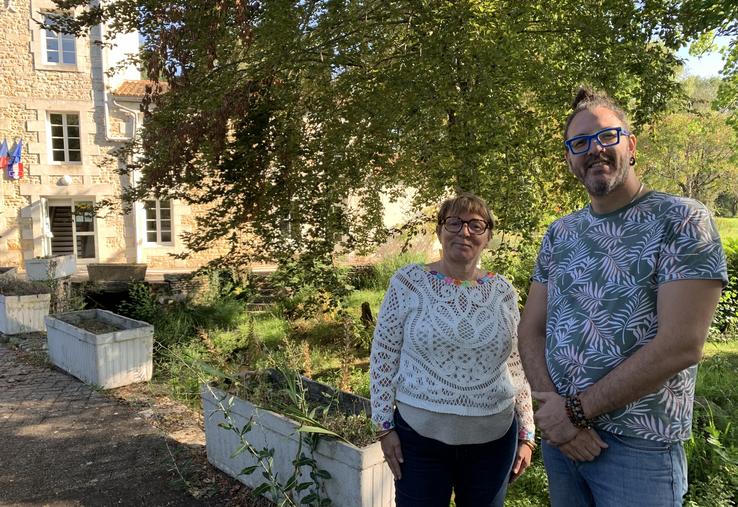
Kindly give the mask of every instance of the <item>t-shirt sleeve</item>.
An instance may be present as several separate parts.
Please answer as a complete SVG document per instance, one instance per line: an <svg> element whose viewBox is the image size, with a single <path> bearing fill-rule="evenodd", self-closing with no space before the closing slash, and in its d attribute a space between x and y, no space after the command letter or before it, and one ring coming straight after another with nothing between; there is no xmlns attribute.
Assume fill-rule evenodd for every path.
<svg viewBox="0 0 738 507"><path fill-rule="evenodd" d="M674 207L667 217L666 229L657 264L657 280L659 284L677 280L702 279L720 279L725 286L728 282L726 259L717 229L707 209L698 203L694 202Z"/></svg>
<svg viewBox="0 0 738 507"><path fill-rule="evenodd" d="M551 229L550 227L543 239L531 279L533 281L545 284L548 282L550 265L552 256Z"/></svg>

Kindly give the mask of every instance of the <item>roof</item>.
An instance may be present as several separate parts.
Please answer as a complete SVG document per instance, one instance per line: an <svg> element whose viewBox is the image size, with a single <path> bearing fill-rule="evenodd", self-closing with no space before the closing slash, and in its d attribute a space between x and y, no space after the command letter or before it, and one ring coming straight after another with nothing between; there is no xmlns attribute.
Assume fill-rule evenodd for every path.
<svg viewBox="0 0 738 507"><path fill-rule="evenodd" d="M156 83L150 80L126 80L116 89L112 93L117 96L136 97L142 97L145 95L147 87L153 87ZM165 82L159 82L158 85L161 89L162 93L168 90L168 84Z"/></svg>

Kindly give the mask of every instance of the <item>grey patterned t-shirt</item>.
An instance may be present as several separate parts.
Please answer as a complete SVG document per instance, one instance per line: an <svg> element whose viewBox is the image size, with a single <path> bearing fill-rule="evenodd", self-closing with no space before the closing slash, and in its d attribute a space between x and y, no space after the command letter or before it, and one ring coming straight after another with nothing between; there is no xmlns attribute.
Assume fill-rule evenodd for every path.
<svg viewBox="0 0 738 507"><path fill-rule="evenodd" d="M725 255L716 229L707 209L696 201L659 192L650 192L634 202L612 213L597 216L589 206L553 222L544 237L532 279L547 286L546 359L550 375L560 394L573 394L586 389L608 373L654 337L657 331L656 291L660 284L683 279L718 279L728 283ZM667 381L658 392L644 396L621 409L596 417L596 427L618 434L668 442L687 440L690 436L694 391L697 366L682 371Z"/></svg>

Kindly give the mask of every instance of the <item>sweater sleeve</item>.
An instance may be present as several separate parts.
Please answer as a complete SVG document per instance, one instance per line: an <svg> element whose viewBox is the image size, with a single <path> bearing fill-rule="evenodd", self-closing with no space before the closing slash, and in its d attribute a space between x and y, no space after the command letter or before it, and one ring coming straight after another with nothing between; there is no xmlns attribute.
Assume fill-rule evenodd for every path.
<svg viewBox="0 0 738 507"><path fill-rule="evenodd" d="M512 316L512 350L507 362L508 367L515 392L515 411L518 422L518 435L521 440L534 440L535 432L531 392L528 382L525 376L518 348L517 328L520 320L520 315L517 302L518 298L513 288L505 301Z"/></svg>
<svg viewBox="0 0 738 507"><path fill-rule="evenodd" d="M400 294L400 284L395 275L391 281L382 303L373 336L370 359L370 384L372 419L378 429L386 430L393 427L393 414L395 402L396 376L400 366L400 355L403 341L404 323L405 318L402 301Z"/></svg>

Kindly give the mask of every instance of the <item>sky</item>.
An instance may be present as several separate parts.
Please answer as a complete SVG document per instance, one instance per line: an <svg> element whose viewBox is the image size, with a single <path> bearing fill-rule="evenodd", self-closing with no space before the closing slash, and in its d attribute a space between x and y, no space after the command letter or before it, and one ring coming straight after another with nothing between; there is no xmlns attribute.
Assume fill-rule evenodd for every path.
<svg viewBox="0 0 738 507"><path fill-rule="evenodd" d="M718 76L719 69L722 69L723 63L721 55L717 52L709 53L699 58L693 57L688 54L688 47L683 47L677 54L686 60L685 71L687 75L696 75L704 78ZM729 41L729 37L718 37L715 42L720 46L726 46Z"/></svg>

